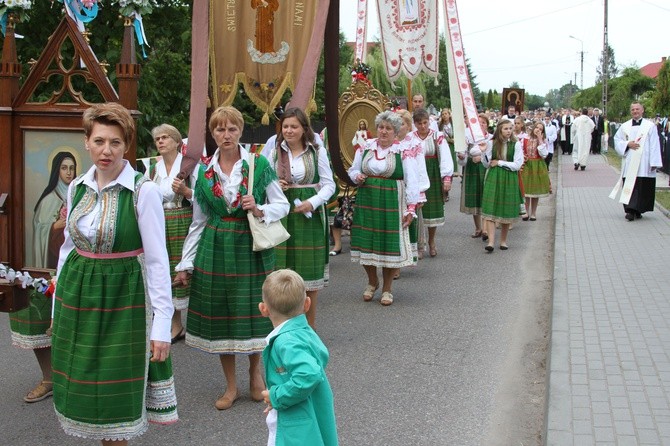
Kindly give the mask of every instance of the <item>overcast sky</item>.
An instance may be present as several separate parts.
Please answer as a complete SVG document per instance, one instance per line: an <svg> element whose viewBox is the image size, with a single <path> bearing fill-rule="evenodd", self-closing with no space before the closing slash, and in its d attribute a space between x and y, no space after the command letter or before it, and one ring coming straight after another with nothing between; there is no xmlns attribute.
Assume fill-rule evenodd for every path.
<svg viewBox="0 0 670 446"><path fill-rule="evenodd" d="M583 41L584 61L584 89L593 86L603 46L604 0L567 0L557 1L535 0L457 0L465 51L480 90L496 89L500 91L515 81L530 94L544 95L550 90L577 78L577 86L581 85L580 54ZM643 65L659 61L670 53L670 0L608 0L608 40L615 53L615 60L619 66ZM356 0L340 0L340 27L350 41L354 40L356 24ZM368 41L380 40L376 0L369 0L368 23ZM443 21L442 0L438 0L440 11L439 18Z"/></svg>

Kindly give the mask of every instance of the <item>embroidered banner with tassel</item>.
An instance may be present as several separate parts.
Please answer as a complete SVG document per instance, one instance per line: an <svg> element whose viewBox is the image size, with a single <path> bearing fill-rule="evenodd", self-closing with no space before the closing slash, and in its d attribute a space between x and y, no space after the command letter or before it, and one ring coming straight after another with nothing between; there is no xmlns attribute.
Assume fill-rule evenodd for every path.
<svg viewBox="0 0 670 446"><path fill-rule="evenodd" d="M382 45L387 76L393 83L402 73L409 79L414 79L420 72L424 72L435 79L438 75L438 19L437 0L377 0L380 23Z"/></svg>
<svg viewBox="0 0 670 446"><path fill-rule="evenodd" d="M241 84L253 103L263 111L262 124L269 125L269 116L280 103L282 96L287 89L293 90L295 82L299 77L310 41L316 11L319 0L210 0L210 63L214 106L231 105Z"/></svg>

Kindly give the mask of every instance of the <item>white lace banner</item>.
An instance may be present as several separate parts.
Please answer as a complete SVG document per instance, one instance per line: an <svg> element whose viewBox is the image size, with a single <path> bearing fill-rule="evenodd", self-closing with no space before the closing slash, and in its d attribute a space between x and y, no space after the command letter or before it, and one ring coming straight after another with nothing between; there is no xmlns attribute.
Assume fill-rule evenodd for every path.
<svg viewBox="0 0 670 446"><path fill-rule="evenodd" d="M364 63L366 62L367 50L367 22L368 0L358 0L357 13L356 43L355 52L355 60L359 60Z"/></svg>
<svg viewBox="0 0 670 446"><path fill-rule="evenodd" d="M447 42L447 57L449 68L450 88L453 117L454 122L463 122L464 114L467 118L467 123L476 143L484 140L485 136L481 129L478 119L478 114L475 99L473 95L465 58L461 31L457 8L455 0L443 0L443 4L445 13L445 29L448 35ZM463 112L459 113L461 120L457 114L459 101L454 97L457 93L460 97L460 101L463 105ZM457 144L456 151L466 150L461 148Z"/></svg>
<svg viewBox="0 0 670 446"><path fill-rule="evenodd" d="M433 77L438 77L438 17L437 0L377 0L380 23L382 45L387 75L391 81L395 81L403 72L408 79L413 79L422 71Z"/></svg>

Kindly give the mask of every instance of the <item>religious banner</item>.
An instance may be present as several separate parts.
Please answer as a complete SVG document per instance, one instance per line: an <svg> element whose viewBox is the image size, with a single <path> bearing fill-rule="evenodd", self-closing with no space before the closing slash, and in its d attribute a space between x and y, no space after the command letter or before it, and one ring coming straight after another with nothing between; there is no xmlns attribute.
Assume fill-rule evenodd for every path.
<svg viewBox="0 0 670 446"><path fill-rule="evenodd" d="M486 137L479 124L477 107L472 90L465 58L459 18L455 0L444 0L443 4L446 18L447 46L447 58L449 69L450 92L454 124L466 121L475 142L482 142ZM461 152L466 150L464 129L460 132L462 137L455 140L455 150ZM456 126L453 134L458 135L459 130ZM461 110L457 106L460 102L463 106Z"/></svg>
<svg viewBox="0 0 670 446"><path fill-rule="evenodd" d="M357 15L356 45L355 48L355 60L365 63L367 54L367 24L368 0L358 0Z"/></svg>
<svg viewBox="0 0 670 446"><path fill-rule="evenodd" d="M299 76L309 46L312 29L319 0L230 0L222 1L210 0L210 63L214 106L229 105L234 101L240 82L248 96L264 113L263 124L269 124L269 116L280 103L282 96L287 89L292 89Z"/></svg>
<svg viewBox="0 0 670 446"><path fill-rule="evenodd" d="M422 71L435 78L438 76L438 23L437 0L377 0L381 32L382 47L387 75L391 81L395 81L402 73L409 79L413 79Z"/></svg>

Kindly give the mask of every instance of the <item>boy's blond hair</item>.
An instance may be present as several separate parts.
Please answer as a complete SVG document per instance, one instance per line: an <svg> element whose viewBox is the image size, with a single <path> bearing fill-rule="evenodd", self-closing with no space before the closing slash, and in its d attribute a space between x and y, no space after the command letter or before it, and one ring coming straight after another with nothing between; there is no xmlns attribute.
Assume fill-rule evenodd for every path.
<svg viewBox="0 0 670 446"><path fill-rule="evenodd" d="M262 287L262 297L263 301L268 307L270 311L288 317L294 317L304 312L304 304L306 296L306 291L304 282L300 275L294 271L287 269L280 269L268 275Z"/></svg>

